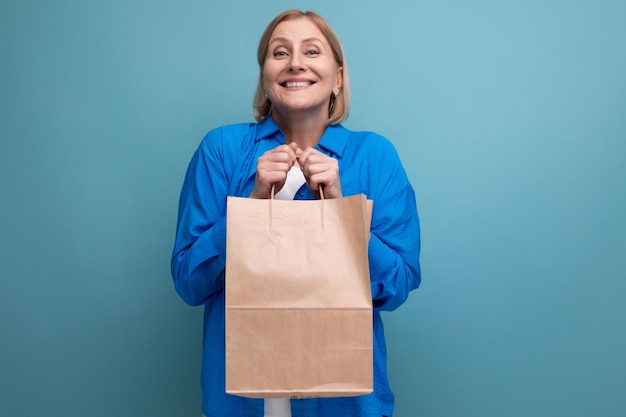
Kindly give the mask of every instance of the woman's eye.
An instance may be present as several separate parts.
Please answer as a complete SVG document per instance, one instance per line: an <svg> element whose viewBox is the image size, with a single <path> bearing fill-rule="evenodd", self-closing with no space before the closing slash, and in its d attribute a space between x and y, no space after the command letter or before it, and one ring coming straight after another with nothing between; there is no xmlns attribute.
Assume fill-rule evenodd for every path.
<svg viewBox="0 0 626 417"><path fill-rule="evenodd" d="M310 49L312 50L307 50L305 53L308 55L319 55L320 52L319 51L315 49Z"/></svg>
<svg viewBox="0 0 626 417"><path fill-rule="evenodd" d="M286 51L282 50L278 50L273 53L274 58L275 57L283 57L287 55Z"/></svg>

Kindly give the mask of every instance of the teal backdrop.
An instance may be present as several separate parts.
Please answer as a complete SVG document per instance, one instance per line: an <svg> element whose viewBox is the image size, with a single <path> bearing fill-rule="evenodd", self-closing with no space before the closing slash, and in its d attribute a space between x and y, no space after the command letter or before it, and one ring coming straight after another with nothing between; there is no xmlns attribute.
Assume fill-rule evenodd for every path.
<svg viewBox="0 0 626 417"><path fill-rule="evenodd" d="M396 416L453 417L626 416L626 46L626 2L619 0L325 1L1 0L0 17L0 416L93 417L117 416L198 417L202 310L186 306L175 294L169 272L179 193L188 160L206 131L219 125L252 120L251 99L257 79L256 44L266 24L283 9L294 7L317 10L329 20L343 41L350 69L353 103L347 128L378 131L396 145L416 192L423 230L423 284L400 309L384 315L388 341L390 379L397 396Z"/></svg>

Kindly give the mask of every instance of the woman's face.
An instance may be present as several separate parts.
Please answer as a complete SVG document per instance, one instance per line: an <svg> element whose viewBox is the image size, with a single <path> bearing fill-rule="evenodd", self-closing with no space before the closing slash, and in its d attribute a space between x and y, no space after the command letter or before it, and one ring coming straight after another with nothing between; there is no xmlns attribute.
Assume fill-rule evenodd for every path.
<svg viewBox="0 0 626 417"><path fill-rule="evenodd" d="M332 93L337 93L342 85L342 76L341 69L334 59L332 50L322 33L310 19L303 17L297 19L281 22L275 29L270 39L268 51L261 76L266 94L272 103L273 109L283 115L290 112L309 112L313 115L320 115L327 118L330 97Z"/></svg>

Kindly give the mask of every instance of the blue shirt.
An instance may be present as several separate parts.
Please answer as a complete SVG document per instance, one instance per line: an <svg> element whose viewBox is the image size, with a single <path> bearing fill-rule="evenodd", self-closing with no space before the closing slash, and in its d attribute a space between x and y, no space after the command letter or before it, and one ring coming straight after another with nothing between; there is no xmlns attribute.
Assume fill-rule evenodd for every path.
<svg viewBox="0 0 626 417"><path fill-rule="evenodd" d="M203 412L208 417L263 417L263 400L240 397L225 393L225 299L224 295L226 231L226 196L248 197L253 189L257 159L265 152L285 143L285 137L271 117L260 123L237 124L214 129L205 136L189 164L180 198L178 222L171 266L175 287L181 298L191 306L204 305L204 320L202 372ZM293 417L339 416L344 417L369 417L392 416L395 399L387 381L386 363L387 356L380 310L394 310L407 299L409 292L420 285L419 251L420 247L420 232L414 193L395 149L388 140L374 133L350 131L339 124L327 128L315 149L338 160L342 194L346 196L362 193L374 201L368 257L374 310L373 330L374 356L374 390L372 394L357 397L292 400ZM296 194L295 199L314 199L305 183Z"/></svg>

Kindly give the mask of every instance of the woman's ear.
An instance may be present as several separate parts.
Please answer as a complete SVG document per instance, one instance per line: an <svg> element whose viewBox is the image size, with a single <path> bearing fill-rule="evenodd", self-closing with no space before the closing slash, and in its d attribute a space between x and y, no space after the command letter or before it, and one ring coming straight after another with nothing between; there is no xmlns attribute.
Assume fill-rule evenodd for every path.
<svg viewBox="0 0 626 417"><path fill-rule="evenodd" d="M335 89L334 87L333 92L336 96L340 91L343 86L343 67L340 66L338 69L336 78Z"/></svg>

